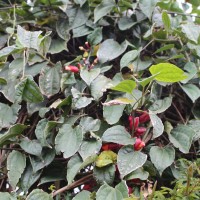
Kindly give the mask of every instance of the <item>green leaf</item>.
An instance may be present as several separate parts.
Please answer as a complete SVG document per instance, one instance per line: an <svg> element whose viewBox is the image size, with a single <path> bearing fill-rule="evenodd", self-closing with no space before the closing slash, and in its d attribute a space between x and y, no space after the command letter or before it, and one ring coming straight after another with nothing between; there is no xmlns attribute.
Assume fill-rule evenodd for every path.
<svg viewBox="0 0 200 200"><path fill-rule="evenodd" d="M82 132L80 128L81 127L75 127L74 129L68 124L64 124L59 130L59 131L55 139L55 147L57 152L63 152L63 154L64 158L68 158L75 154L78 150L82 142L83 138Z"/></svg>
<svg viewBox="0 0 200 200"><path fill-rule="evenodd" d="M26 137L22 139L21 138L20 146L24 151L32 155L39 156L41 155L42 147L40 143L39 144L38 140L31 140Z"/></svg>
<svg viewBox="0 0 200 200"><path fill-rule="evenodd" d="M91 46L94 46L98 44L102 41L103 38L102 33L102 27L99 27L95 29L94 30L92 33L87 36L88 41Z"/></svg>
<svg viewBox="0 0 200 200"><path fill-rule="evenodd" d="M12 187L15 188L26 166L26 156L23 154L17 151L13 150L8 156L7 160L7 164L8 176L9 182Z"/></svg>
<svg viewBox="0 0 200 200"><path fill-rule="evenodd" d="M165 97L164 99L160 99L155 101L149 108L150 112L156 114L164 112L166 110L171 106L172 102L172 97Z"/></svg>
<svg viewBox="0 0 200 200"><path fill-rule="evenodd" d="M110 89L114 90L119 91L132 94L132 93L136 86L136 82L132 80L125 80L121 82L115 86Z"/></svg>
<svg viewBox="0 0 200 200"><path fill-rule="evenodd" d="M0 135L0 146L3 146L4 142L5 142L11 138L13 138L15 136L22 134L22 132L28 127L25 125L20 124L16 124L11 127L9 129L6 133Z"/></svg>
<svg viewBox="0 0 200 200"><path fill-rule="evenodd" d="M112 39L108 39L106 40L102 43L100 44L99 49L97 53L97 56L100 63L104 63L112 60L118 57L119 56L126 50L127 46L127 42L125 40L124 42L120 44Z"/></svg>
<svg viewBox="0 0 200 200"><path fill-rule="evenodd" d="M107 166L99 168L100 167L94 167L93 174L98 183L102 185L106 182L107 184L111 185L113 183L115 176L115 165L107 165Z"/></svg>
<svg viewBox="0 0 200 200"><path fill-rule="evenodd" d="M161 136L164 130L164 126L160 118L155 114L150 112L149 114L150 118L153 128L153 138L156 138L160 136L160 134Z"/></svg>
<svg viewBox="0 0 200 200"><path fill-rule="evenodd" d="M17 37L21 45L26 48L32 48L38 50L41 42L43 38L38 37L41 35L42 31L36 31L30 32L32 31L27 31L20 26L18 24L17 29Z"/></svg>
<svg viewBox="0 0 200 200"><path fill-rule="evenodd" d="M102 122L98 119L94 119L91 117L82 117L80 121L80 126L82 127L83 131L83 132L98 131L100 127L101 123Z"/></svg>
<svg viewBox="0 0 200 200"><path fill-rule="evenodd" d="M197 45L200 33L199 25L195 25L194 23L190 22L191 23L183 24L181 25L183 33L185 33L188 39L196 43Z"/></svg>
<svg viewBox="0 0 200 200"><path fill-rule="evenodd" d="M143 88L144 87L148 84L153 80L154 80L157 75L156 73L155 75L153 75L147 78L145 78L141 80L137 81L139 85L140 84Z"/></svg>
<svg viewBox="0 0 200 200"><path fill-rule="evenodd" d="M125 105L133 103L133 100L131 100L127 98L121 97L122 98L118 98L102 103L102 104L105 108L106 106L110 107L111 106L112 107L114 105Z"/></svg>
<svg viewBox="0 0 200 200"><path fill-rule="evenodd" d="M111 164L115 163L117 159L117 154L112 151L108 150L109 151L105 151L101 152L99 156L97 157L96 162L96 166L100 168L103 167L104 167Z"/></svg>
<svg viewBox="0 0 200 200"><path fill-rule="evenodd" d="M185 84L186 83L193 78L194 78L197 73L197 68L195 64L196 63L190 62L186 63L186 65L184 66L184 70L188 71L187 72L187 77L188 75L187 79L186 79L180 82Z"/></svg>
<svg viewBox="0 0 200 200"><path fill-rule="evenodd" d="M78 98L80 99L74 100L75 101L74 104L75 109L79 109L84 108L90 104L93 100L93 98L82 97Z"/></svg>
<svg viewBox="0 0 200 200"><path fill-rule="evenodd" d="M31 76L28 76L24 78L16 87L15 97L17 102L21 102L23 100L28 102L37 103L43 101L43 97L41 93L39 88Z"/></svg>
<svg viewBox="0 0 200 200"><path fill-rule="evenodd" d="M21 77L23 69L24 63L24 62L23 58L18 58L14 60L10 63L9 68L8 75L9 73L9 78L12 79L16 79L17 77Z"/></svg>
<svg viewBox="0 0 200 200"><path fill-rule="evenodd" d="M137 50L132 50L130 51L129 51L123 55L123 56L120 61L120 69L125 68L123 67L128 67L131 63L131 62L135 60L139 54L139 51Z"/></svg>
<svg viewBox="0 0 200 200"><path fill-rule="evenodd" d="M143 166L147 159L147 155L142 153L143 152L138 151L134 151L133 146L129 145L121 148L118 153L117 161L117 165L122 178L128 174L139 168Z"/></svg>
<svg viewBox="0 0 200 200"><path fill-rule="evenodd" d="M101 186L98 190L96 194L96 200L122 200L123 198L123 197L120 191L111 187L106 184L105 184Z"/></svg>
<svg viewBox="0 0 200 200"><path fill-rule="evenodd" d="M192 120L190 120L188 124L189 127L193 129L193 132L194 130L196 134L195 135L193 139L195 141L197 141L200 137L200 120L194 119Z"/></svg>
<svg viewBox="0 0 200 200"><path fill-rule="evenodd" d="M51 44L48 51L49 53L54 54L58 53L64 50L67 50L66 41L59 38L57 39L52 39Z"/></svg>
<svg viewBox="0 0 200 200"><path fill-rule="evenodd" d="M112 125L113 124L117 123L121 117L123 113L125 106L126 105L112 105L110 106L103 106L103 115L104 119L108 122L107 123Z"/></svg>
<svg viewBox="0 0 200 200"><path fill-rule="evenodd" d="M144 167L141 167L137 169L126 176L125 175L125 180L130 180L134 179L147 180L149 176L149 172L146 171L142 168Z"/></svg>
<svg viewBox="0 0 200 200"><path fill-rule="evenodd" d="M200 96L200 90L196 85L192 84L186 84L184 85L180 85L183 90L188 96L192 101L194 103Z"/></svg>
<svg viewBox="0 0 200 200"><path fill-rule="evenodd" d="M102 137L102 141L109 142L111 142L124 145L132 144L132 146L135 142L135 138L131 138L131 135L126 131L125 127L120 125L115 125L117 126L114 126L110 128L109 128L104 132Z"/></svg>
<svg viewBox="0 0 200 200"><path fill-rule="evenodd" d="M171 23L170 18L166 11L163 11L162 14L162 20L164 24L165 29L166 29L168 32L171 27Z"/></svg>
<svg viewBox="0 0 200 200"><path fill-rule="evenodd" d="M39 170L42 169L47 166L54 160L55 156L55 150L53 149L43 149L42 152L41 157L31 156L30 158L31 164L33 168L33 172L35 173Z"/></svg>
<svg viewBox="0 0 200 200"><path fill-rule="evenodd" d="M123 197L123 198L127 198L129 196L128 191L128 187L125 181L123 179L120 183L115 186L115 189L119 190L121 193Z"/></svg>
<svg viewBox="0 0 200 200"><path fill-rule="evenodd" d="M97 69L93 69L89 70L85 69L81 70L80 75L83 80L84 80L87 85L90 85L92 81L96 78L97 78L97 77L100 73L100 68L95 68Z"/></svg>
<svg viewBox="0 0 200 200"><path fill-rule="evenodd" d="M102 144L101 140L92 140L86 141L88 140L84 141L83 141L80 147L79 151L78 151L81 156L83 160L86 160L88 157L98 153L100 151Z"/></svg>
<svg viewBox="0 0 200 200"><path fill-rule="evenodd" d="M160 175L161 176L164 170L168 167L174 162L175 156L175 149L173 147L167 146L163 147L153 146L150 150L150 157L152 162L157 169Z"/></svg>
<svg viewBox="0 0 200 200"><path fill-rule="evenodd" d="M173 49L174 48L174 44L167 44L169 45L164 45L164 46L158 49L153 53L155 54L160 53L164 51Z"/></svg>
<svg viewBox="0 0 200 200"><path fill-rule="evenodd" d="M15 49L15 46L10 46L6 47L0 50L0 58L6 56L10 55Z"/></svg>
<svg viewBox="0 0 200 200"><path fill-rule="evenodd" d="M28 161L28 166L26 166L26 168L23 173L20 180L20 186L24 192L27 192L32 185L40 178L42 171L38 171L35 173L34 173L31 165Z"/></svg>
<svg viewBox="0 0 200 200"><path fill-rule="evenodd" d="M56 30L60 38L64 39L62 40L68 41L70 38L69 21L67 20L63 20L62 18L60 19L56 22Z"/></svg>
<svg viewBox="0 0 200 200"><path fill-rule="evenodd" d="M27 196L26 200L53 200L53 199L52 195L47 193L40 189L36 189L34 190Z"/></svg>
<svg viewBox="0 0 200 200"><path fill-rule="evenodd" d="M43 68L40 74L39 79L39 84L42 94L46 95L48 98L52 96L53 95L58 93L60 89L61 73L61 65L62 64L58 63L53 67L47 66L43 67Z"/></svg>
<svg viewBox="0 0 200 200"><path fill-rule="evenodd" d="M90 194L92 194L88 191L84 190L80 192L71 200L89 200L90 198Z"/></svg>
<svg viewBox="0 0 200 200"><path fill-rule="evenodd" d="M116 5L114 1L112 0L104 0L95 8L94 13L94 23L95 23L100 19L108 14Z"/></svg>
<svg viewBox="0 0 200 200"><path fill-rule="evenodd" d="M0 131L3 128L7 128L11 126L9 125L13 125L16 121L18 117L18 112L20 108L20 105L16 104L11 105L13 106L9 106L6 104L0 103Z"/></svg>
<svg viewBox="0 0 200 200"><path fill-rule="evenodd" d="M149 69L152 75L158 74L157 75L155 78L155 80L163 82L169 82L171 83L180 81L185 79L188 77L183 73L185 72L176 66L172 64L168 63L159 63L161 64L153 65L152 65Z"/></svg>
<svg viewBox="0 0 200 200"><path fill-rule="evenodd" d="M170 142L183 153L189 153L190 148L193 140L193 138L196 134L194 130L188 126L184 125L178 125L177 127L172 130L170 134L168 134Z"/></svg>
<svg viewBox="0 0 200 200"><path fill-rule="evenodd" d="M143 13L151 20L152 14L156 5L159 0L150 0L152 1L146 0L140 0L139 2L139 6Z"/></svg>
<svg viewBox="0 0 200 200"><path fill-rule="evenodd" d="M90 87L91 89L91 95L95 98L93 99L97 100L101 97L102 97L104 92L109 88L112 86L111 81L110 79L102 75L100 75L93 81L92 82Z"/></svg>
<svg viewBox="0 0 200 200"><path fill-rule="evenodd" d="M119 29L123 31L129 29L133 26L137 24L138 22L135 20L129 17L124 16L126 17L121 17L118 22L118 25Z"/></svg>
<svg viewBox="0 0 200 200"><path fill-rule="evenodd" d="M3 200L17 200L17 198L12 196L10 196L12 195L7 192L0 192L0 199Z"/></svg>

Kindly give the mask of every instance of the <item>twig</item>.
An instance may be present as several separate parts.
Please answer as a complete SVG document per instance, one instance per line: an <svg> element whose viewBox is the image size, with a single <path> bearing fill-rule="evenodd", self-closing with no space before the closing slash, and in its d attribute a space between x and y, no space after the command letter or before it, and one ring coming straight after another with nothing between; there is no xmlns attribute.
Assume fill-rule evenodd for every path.
<svg viewBox="0 0 200 200"><path fill-rule="evenodd" d="M77 181L74 182L69 185L63 187L58 190L53 192L52 195L52 197L54 197L59 194L64 192L65 191L69 190L80 185L84 184L85 182L90 180L91 178L92 180L93 174L90 174L82 178Z"/></svg>
<svg viewBox="0 0 200 200"><path fill-rule="evenodd" d="M185 125L186 123L183 117L174 103L171 104L174 106L174 107L180 118Z"/></svg>

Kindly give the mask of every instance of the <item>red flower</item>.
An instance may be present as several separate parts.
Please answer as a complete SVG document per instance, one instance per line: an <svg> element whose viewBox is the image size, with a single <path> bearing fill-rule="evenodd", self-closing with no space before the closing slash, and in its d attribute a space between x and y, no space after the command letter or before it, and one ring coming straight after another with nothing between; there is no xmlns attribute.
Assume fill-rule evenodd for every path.
<svg viewBox="0 0 200 200"><path fill-rule="evenodd" d="M139 119L140 123L144 123L149 121L150 119L149 114L147 112L143 112L143 114L139 116Z"/></svg>
<svg viewBox="0 0 200 200"><path fill-rule="evenodd" d="M137 137L142 135L146 132L146 128L144 127L138 127L135 132L134 135Z"/></svg>
<svg viewBox="0 0 200 200"><path fill-rule="evenodd" d="M69 65L70 66L65 66L65 70L70 71L76 73L77 73L79 72L79 68L75 66Z"/></svg>
<svg viewBox="0 0 200 200"><path fill-rule="evenodd" d="M143 148L145 145L144 140L143 142L140 138L136 138L136 141L134 145L134 149L137 151Z"/></svg>
<svg viewBox="0 0 200 200"><path fill-rule="evenodd" d="M107 143L102 145L102 150L106 151L104 150L110 150L115 151L120 149L123 145L111 143Z"/></svg>
<svg viewBox="0 0 200 200"><path fill-rule="evenodd" d="M136 130L139 124L139 117L132 118L134 117L130 116L129 117L128 121L129 119L129 127L131 131L134 126L134 130Z"/></svg>
<svg viewBox="0 0 200 200"><path fill-rule="evenodd" d="M130 196L133 192L133 189L130 187L128 187L128 193Z"/></svg>
<svg viewBox="0 0 200 200"><path fill-rule="evenodd" d="M82 189L85 190L90 191L92 189L91 185L87 184L85 184Z"/></svg>

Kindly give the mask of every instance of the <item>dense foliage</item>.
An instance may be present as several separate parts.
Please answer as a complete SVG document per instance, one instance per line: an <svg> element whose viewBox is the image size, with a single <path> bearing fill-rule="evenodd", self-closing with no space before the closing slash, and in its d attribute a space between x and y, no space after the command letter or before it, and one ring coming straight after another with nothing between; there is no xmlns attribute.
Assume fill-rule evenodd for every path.
<svg viewBox="0 0 200 200"><path fill-rule="evenodd" d="M31 1L15 0L5 1L0 1L0 138L0 200L25 200L50 200L55 199L72 200L92 200L177 199L200 199L199 165L200 141L200 100L199 78L200 56L200 12L198 8L200 0L193 0L180 4L175 0L37 0Z"/></svg>

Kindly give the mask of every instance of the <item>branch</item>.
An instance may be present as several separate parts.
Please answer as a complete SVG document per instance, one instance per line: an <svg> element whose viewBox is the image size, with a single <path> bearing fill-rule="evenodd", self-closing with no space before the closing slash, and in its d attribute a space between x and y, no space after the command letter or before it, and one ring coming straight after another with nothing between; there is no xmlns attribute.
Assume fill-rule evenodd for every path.
<svg viewBox="0 0 200 200"><path fill-rule="evenodd" d="M69 190L83 184L93 178L93 174L90 174L86 176L68 185L63 187L58 190L53 192L52 195L52 197L54 197L59 194L64 192L65 191Z"/></svg>

